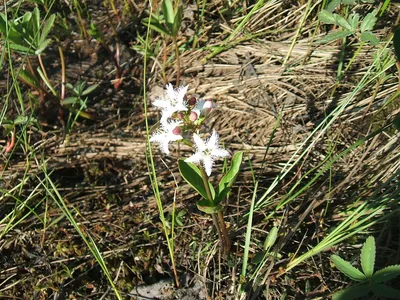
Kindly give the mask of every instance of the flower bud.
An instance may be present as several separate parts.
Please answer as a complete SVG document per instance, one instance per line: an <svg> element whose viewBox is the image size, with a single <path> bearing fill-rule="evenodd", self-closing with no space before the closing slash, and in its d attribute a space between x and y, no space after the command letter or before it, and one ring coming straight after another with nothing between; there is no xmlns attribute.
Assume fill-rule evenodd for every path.
<svg viewBox="0 0 400 300"><path fill-rule="evenodd" d="M182 120L184 118L184 114L182 112L178 112L176 115L176 117L178 120Z"/></svg>
<svg viewBox="0 0 400 300"><path fill-rule="evenodd" d="M196 105L197 101L197 99L196 98L192 96L189 100L188 103L188 105L192 107Z"/></svg>
<svg viewBox="0 0 400 300"><path fill-rule="evenodd" d="M195 111L191 111L189 116L189 120L193 122L197 120L198 119L198 115Z"/></svg>
<svg viewBox="0 0 400 300"><path fill-rule="evenodd" d="M177 127L175 127L172 131L173 134L176 135L181 135L181 129L178 125Z"/></svg>

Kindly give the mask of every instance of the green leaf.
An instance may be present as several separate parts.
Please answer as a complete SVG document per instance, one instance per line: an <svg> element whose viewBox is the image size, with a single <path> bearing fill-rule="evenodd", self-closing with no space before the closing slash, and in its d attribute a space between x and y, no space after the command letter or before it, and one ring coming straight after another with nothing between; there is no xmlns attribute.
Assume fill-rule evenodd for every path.
<svg viewBox="0 0 400 300"><path fill-rule="evenodd" d="M365 42L369 42L373 45L375 45L379 44L379 40L373 33L369 31L366 31L361 34L361 40Z"/></svg>
<svg viewBox="0 0 400 300"><path fill-rule="evenodd" d="M20 70L19 74L18 72L19 79L26 83L27 84L31 87L36 89L41 90L42 88L39 81L37 77L27 70Z"/></svg>
<svg viewBox="0 0 400 300"><path fill-rule="evenodd" d="M35 50L35 55L40 55L51 42L51 39L48 39L46 40L42 43L39 45L38 46L37 50Z"/></svg>
<svg viewBox="0 0 400 300"><path fill-rule="evenodd" d="M150 19L150 23L148 18L144 18L142 21L142 25L143 24L146 26L150 26L148 27L162 34L164 34L168 36L171 36L171 32L157 21L156 19Z"/></svg>
<svg viewBox="0 0 400 300"><path fill-rule="evenodd" d="M40 45L45 41L50 32L55 20L55 15L51 15L46 22L43 27L42 32L40 36L39 43L39 47L41 47Z"/></svg>
<svg viewBox="0 0 400 300"><path fill-rule="evenodd" d="M7 20L6 16L2 13L0 11L0 33L4 33L2 34L7 35L7 31L6 33L7 27Z"/></svg>
<svg viewBox="0 0 400 300"><path fill-rule="evenodd" d="M332 12L340 5L341 1L339 0L333 0L326 6L326 10L330 12Z"/></svg>
<svg viewBox="0 0 400 300"><path fill-rule="evenodd" d="M171 25L171 27L174 23L175 14L172 2L171 0L164 0L163 3L163 11L165 20L167 25Z"/></svg>
<svg viewBox="0 0 400 300"><path fill-rule="evenodd" d="M203 198L212 202L215 197L215 191L213 187L210 182L208 182L213 199L209 199L206 189L203 182L203 178L202 178L200 169L194 164L189 162L185 162L182 158L178 160L178 165L180 173L186 182L194 188Z"/></svg>
<svg viewBox="0 0 400 300"><path fill-rule="evenodd" d="M342 39L352 34L352 32L348 30L344 30L342 31L334 32L327 35L323 38L321 40L314 42L317 44L323 43L327 43L335 40Z"/></svg>
<svg viewBox="0 0 400 300"><path fill-rule="evenodd" d="M29 118L26 116L20 115L14 120L13 124L14 122L14 125L18 125L25 124L28 122Z"/></svg>
<svg viewBox="0 0 400 300"><path fill-rule="evenodd" d="M351 30L352 32L356 32L357 29L360 16L358 13L353 13L353 14L349 16L348 20L351 26Z"/></svg>
<svg viewBox="0 0 400 300"><path fill-rule="evenodd" d="M336 22L336 18L334 14L324 9L325 10L322 10L318 13L318 17L320 21L326 24L337 24Z"/></svg>
<svg viewBox="0 0 400 300"><path fill-rule="evenodd" d="M208 214L212 214L217 213L221 210L222 210L222 206L220 204L216 205L211 201L204 199L197 201L197 203L196 204L199 210L204 212Z"/></svg>
<svg viewBox="0 0 400 300"><path fill-rule="evenodd" d="M367 279L365 275L359 270L353 266L348 262L336 255L331 255L331 259L333 263L343 274L352 279L356 281L364 281Z"/></svg>
<svg viewBox="0 0 400 300"><path fill-rule="evenodd" d="M391 299L400 299L400 290L397 290L393 288L383 284L373 284L371 288L375 295L382 297Z"/></svg>
<svg viewBox="0 0 400 300"><path fill-rule="evenodd" d="M62 105L74 105L80 100L76 97L68 97L66 98L62 101Z"/></svg>
<svg viewBox="0 0 400 300"><path fill-rule="evenodd" d="M222 177L219 183L217 196L215 200L215 203L219 204L220 203L225 199L236 180L236 178L239 172L243 157L243 153L242 151L238 151L233 155L231 166L227 173Z"/></svg>
<svg viewBox="0 0 400 300"><path fill-rule="evenodd" d="M335 16L337 23L337 24L350 31L352 31L352 27L346 19L345 19L341 16L336 14Z"/></svg>
<svg viewBox="0 0 400 300"><path fill-rule="evenodd" d="M378 10L376 9L370 13L367 14L363 20L360 26L360 29L362 33L366 31L371 31L375 25L377 20L377 19L375 16Z"/></svg>
<svg viewBox="0 0 400 300"><path fill-rule="evenodd" d="M91 93L96 89L98 88L99 84L95 84L91 86L90 86L81 93L81 96L85 96Z"/></svg>
<svg viewBox="0 0 400 300"><path fill-rule="evenodd" d="M11 49L20 53L30 55L34 55L35 53L34 49L30 47L26 47L26 46L20 44L10 43L9 45Z"/></svg>
<svg viewBox="0 0 400 300"><path fill-rule="evenodd" d="M262 249L266 250L272 247L276 241L278 234L278 229L277 227L273 227L269 233L264 243L264 248Z"/></svg>
<svg viewBox="0 0 400 300"><path fill-rule="evenodd" d="M352 5L356 3L356 0L342 0L342 3L346 5Z"/></svg>
<svg viewBox="0 0 400 300"><path fill-rule="evenodd" d="M386 267L378 271L373 275L371 279L371 283L380 283L385 282L392 279L397 277L400 276L400 265L393 265Z"/></svg>
<svg viewBox="0 0 400 300"><path fill-rule="evenodd" d="M373 274L375 261L376 250L374 237L370 236L371 237L368 237L363 246L361 250L361 263L362 269L366 277L371 278Z"/></svg>
<svg viewBox="0 0 400 300"><path fill-rule="evenodd" d="M183 6L179 6L179 7L175 16L173 25L171 31L173 36L177 36L178 33L181 26L181 22L183 17Z"/></svg>
<svg viewBox="0 0 400 300"><path fill-rule="evenodd" d="M334 300L351 300L361 298L363 298L368 295L371 289L368 285L357 285L345 289L334 294L332 298Z"/></svg>

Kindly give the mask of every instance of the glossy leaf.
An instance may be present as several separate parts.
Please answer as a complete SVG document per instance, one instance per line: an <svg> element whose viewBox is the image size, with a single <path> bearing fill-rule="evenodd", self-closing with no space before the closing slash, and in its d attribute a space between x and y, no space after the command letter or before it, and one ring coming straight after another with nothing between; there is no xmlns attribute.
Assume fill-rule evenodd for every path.
<svg viewBox="0 0 400 300"><path fill-rule="evenodd" d="M243 157L243 153L242 151L238 151L233 155L231 166L227 173L222 177L219 183L217 196L215 200L215 203L219 204L220 203L225 199L234 183L235 183L237 176L239 172Z"/></svg>
<svg viewBox="0 0 400 300"><path fill-rule="evenodd" d="M178 160L178 165L180 173L186 182L194 188L203 198L212 202L215 197L215 191L213 187L210 182L208 182L213 199L209 199L206 189L203 182L203 178L202 178L200 169L194 164L189 162L185 162L182 158Z"/></svg>
<svg viewBox="0 0 400 300"><path fill-rule="evenodd" d="M367 279L365 275L359 270L353 266L348 262L336 255L331 255L331 259L333 263L343 274L352 279L356 281L364 281Z"/></svg>
<svg viewBox="0 0 400 300"><path fill-rule="evenodd" d="M222 206L220 204L216 205L211 201L204 199L200 200L196 203L198 209L208 214L212 214L217 213L221 210L222 210Z"/></svg>
<svg viewBox="0 0 400 300"><path fill-rule="evenodd" d="M163 11L165 20L167 24L172 26L174 23L175 14L172 2L171 0L164 0L163 3Z"/></svg>
<svg viewBox="0 0 400 300"><path fill-rule="evenodd" d="M400 265L391 265L393 266L389 266L378 271L372 276L371 281L373 283L382 283L397 277L400 276Z"/></svg>
<svg viewBox="0 0 400 300"><path fill-rule="evenodd" d="M376 250L374 237L370 236L371 237L368 237L363 246L361 250L361 263L362 269L366 277L371 278L373 274L375 261Z"/></svg>

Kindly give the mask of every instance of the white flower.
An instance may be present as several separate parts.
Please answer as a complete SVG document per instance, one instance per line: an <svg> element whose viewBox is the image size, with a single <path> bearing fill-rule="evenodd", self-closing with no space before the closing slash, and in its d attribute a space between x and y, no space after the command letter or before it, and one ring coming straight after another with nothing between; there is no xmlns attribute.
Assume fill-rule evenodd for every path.
<svg viewBox="0 0 400 300"><path fill-rule="evenodd" d="M164 98L157 98L153 103L153 105L158 107L162 109L162 116L161 121L165 123L167 119L171 117L174 112L181 111L185 111L188 109L184 100L184 98L187 92L188 86L182 86L178 88L173 88L172 84L167 84L164 93Z"/></svg>
<svg viewBox="0 0 400 300"><path fill-rule="evenodd" d="M203 165L207 175L210 176L213 164L216 158L221 158L229 156L229 152L226 150L218 147L218 135L215 130L214 130L211 136L207 141L203 141L197 134L193 134L193 138L195 142L197 150L195 154L185 160L187 162L198 163L203 160Z"/></svg>
<svg viewBox="0 0 400 300"><path fill-rule="evenodd" d="M150 139L151 142L155 142L159 144L160 150L166 154L169 154L169 151L168 146L169 142L177 141L182 139L182 137L180 133L180 128L177 126L183 122L181 121L172 121L170 122L166 121L161 123L161 129L154 133Z"/></svg>

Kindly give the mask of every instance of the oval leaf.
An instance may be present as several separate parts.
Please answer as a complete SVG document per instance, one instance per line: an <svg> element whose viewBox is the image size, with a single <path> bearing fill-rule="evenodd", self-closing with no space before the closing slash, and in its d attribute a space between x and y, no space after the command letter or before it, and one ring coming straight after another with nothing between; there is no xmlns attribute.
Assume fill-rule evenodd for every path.
<svg viewBox="0 0 400 300"><path fill-rule="evenodd" d="M367 279L365 275L359 270L353 266L348 262L336 255L331 255L331 259L334 265L344 274L348 277L356 281L364 281Z"/></svg>
<svg viewBox="0 0 400 300"><path fill-rule="evenodd" d="M200 169L194 164L189 162L185 162L182 158L178 160L178 165L180 173L186 182L190 185L205 199L211 201L215 198L215 191L213 187L210 182L208 182L213 199L209 199L206 189L203 182L203 178L202 178Z"/></svg>
<svg viewBox="0 0 400 300"><path fill-rule="evenodd" d="M221 178L218 188L217 198L215 199L215 203L219 203L223 201L226 197L236 180L236 178L239 172L243 157L243 151L239 151L234 154L234 155L232 159L232 163L230 168L226 174Z"/></svg>
<svg viewBox="0 0 400 300"><path fill-rule="evenodd" d="M400 265L391 265L393 266L389 266L378 271L372 276L371 281L373 283L380 283L385 282L392 279L397 277L400 276Z"/></svg>
<svg viewBox="0 0 400 300"><path fill-rule="evenodd" d="M326 5L326 10L330 12L332 12L339 6L341 1L339 0L332 0L332 2L331 0L327 6Z"/></svg>
<svg viewBox="0 0 400 300"><path fill-rule="evenodd" d="M222 208L222 206L221 205L217 205L215 206L211 201L204 199L200 200L196 203L196 204L199 210L204 212L208 214L214 214L219 212Z"/></svg>
<svg viewBox="0 0 400 300"><path fill-rule="evenodd" d="M175 15L172 2L171 0L164 0L163 3L163 11L165 20L168 26L172 26L174 23L174 19Z"/></svg>
<svg viewBox="0 0 400 300"><path fill-rule="evenodd" d="M273 227L269 233L264 243L264 250L266 250L272 247L274 244L277 238L278 234L278 229L277 227Z"/></svg>
<svg viewBox="0 0 400 300"><path fill-rule="evenodd" d="M373 274L374 270L375 258L376 250L374 237L370 236L371 237L368 237L361 250L361 263L362 269L365 275L369 278L371 278Z"/></svg>

